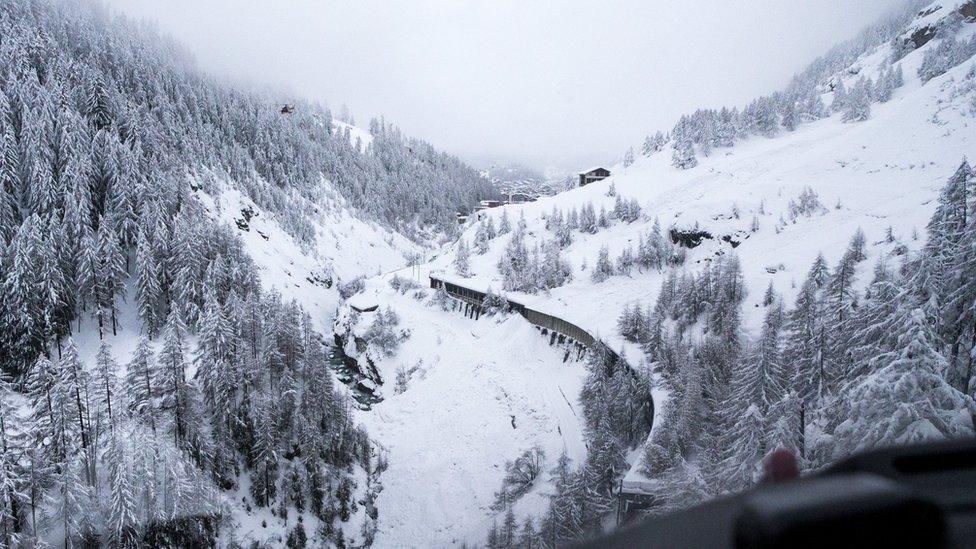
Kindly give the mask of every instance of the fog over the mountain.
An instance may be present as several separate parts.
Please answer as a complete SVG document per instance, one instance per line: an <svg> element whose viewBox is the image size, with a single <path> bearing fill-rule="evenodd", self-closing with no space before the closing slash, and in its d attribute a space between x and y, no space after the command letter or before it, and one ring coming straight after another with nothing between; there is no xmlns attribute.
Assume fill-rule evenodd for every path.
<svg viewBox="0 0 976 549"><path fill-rule="evenodd" d="M879 7L892 8L904 3L900 0L760 0L740 3L721 0L670 1L558 2L482 2L443 0L423 2L362 0L354 2L231 0L110 0L111 5L130 15L153 20L188 46L204 69L239 80L268 84L327 103L336 111L345 102L361 125L371 116L383 114L408 132L477 163L519 161L536 166L558 165L571 169L582 164L612 161L651 130L668 128L679 114L720 100L735 105L781 86L806 63L877 18Z"/></svg>

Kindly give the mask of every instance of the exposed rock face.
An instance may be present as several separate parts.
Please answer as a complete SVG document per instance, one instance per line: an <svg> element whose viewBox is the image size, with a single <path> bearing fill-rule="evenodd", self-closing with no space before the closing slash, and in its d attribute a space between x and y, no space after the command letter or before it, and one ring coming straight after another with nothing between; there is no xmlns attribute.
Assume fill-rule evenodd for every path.
<svg viewBox="0 0 976 549"><path fill-rule="evenodd" d="M969 22L976 22L976 0L971 0L958 6L956 10L944 16L935 23L927 25L914 29L908 37L904 39L903 48L904 51L910 51L921 47L937 36L941 26L952 20L953 16L958 16L963 20ZM924 17L942 9L940 5L933 8L920 12L917 17Z"/></svg>
<svg viewBox="0 0 976 549"><path fill-rule="evenodd" d="M730 244L734 248L738 247L741 243L741 241L735 238L731 235L723 235L722 238L723 241Z"/></svg>
<svg viewBox="0 0 976 549"><path fill-rule="evenodd" d="M729 244L733 249L736 248L743 242L751 236L751 233L742 230L738 230L728 234L721 236L721 240Z"/></svg>
<svg viewBox="0 0 976 549"><path fill-rule="evenodd" d="M909 38L910 44L906 44L909 49L916 49L924 45L936 36L937 30L935 26L929 25L915 30Z"/></svg>
<svg viewBox="0 0 976 549"><path fill-rule="evenodd" d="M235 223L239 229L246 231L250 231L250 222L252 218L257 216L257 214L252 207L248 206L241 209L241 213L242 217L234 219ZM264 238L267 240L267 237Z"/></svg>
<svg viewBox="0 0 976 549"><path fill-rule="evenodd" d="M672 228L669 232L670 239L674 243L689 249L697 247L705 239L713 239L711 233L700 229L682 229Z"/></svg>
<svg viewBox="0 0 976 549"><path fill-rule="evenodd" d="M972 22L976 22L976 0L972 0L962 5L961 5L958 11L967 21Z"/></svg>

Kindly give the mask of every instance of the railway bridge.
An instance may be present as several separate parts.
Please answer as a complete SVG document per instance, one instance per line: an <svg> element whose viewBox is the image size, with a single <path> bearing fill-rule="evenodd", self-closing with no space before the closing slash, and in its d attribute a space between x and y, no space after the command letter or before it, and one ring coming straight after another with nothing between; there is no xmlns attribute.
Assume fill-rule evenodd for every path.
<svg viewBox="0 0 976 549"><path fill-rule="evenodd" d="M572 357L578 360L584 358L587 352L599 341L581 327L562 319L530 308L519 302L508 300L509 311L517 312L540 331L543 335L548 336L550 345L561 344L567 345L568 349L564 361ZM430 288L437 289L443 287L448 294L457 301L455 310L459 310L466 316L476 320L485 313L484 302L487 294L440 278L430 274ZM606 347L605 351L609 353L613 363L620 359L617 353Z"/></svg>

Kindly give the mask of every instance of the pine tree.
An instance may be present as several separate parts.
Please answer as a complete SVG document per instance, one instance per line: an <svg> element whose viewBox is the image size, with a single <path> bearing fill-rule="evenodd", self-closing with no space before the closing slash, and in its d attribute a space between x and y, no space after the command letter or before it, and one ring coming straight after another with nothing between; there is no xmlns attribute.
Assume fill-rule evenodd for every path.
<svg viewBox="0 0 976 549"><path fill-rule="evenodd" d="M581 209L579 217L579 229L583 232L594 234L597 232L598 228L596 214L592 202L587 202Z"/></svg>
<svg viewBox="0 0 976 549"><path fill-rule="evenodd" d="M748 389L750 394L754 395L751 401L757 404L761 413L765 416L773 404L782 398L788 389L790 369L783 359L781 345L781 332L785 318L782 302L776 298L773 303L768 306L764 320L759 340L756 345L755 354L749 359L755 362L757 369L757 380L759 384Z"/></svg>
<svg viewBox="0 0 976 549"><path fill-rule="evenodd" d="M184 348L185 328L179 313L174 309L169 314L163 332L162 345L157 358L159 380L155 380L155 387L161 398L162 407L172 413L172 425L174 441L178 447L190 449L190 441L197 437L189 432L189 425L193 422L190 416L192 396L186 378L186 361Z"/></svg>
<svg viewBox="0 0 976 549"><path fill-rule="evenodd" d="M687 169L694 168L697 164L697 159L695 155L694 147L690 139L683 137L679 139L676 135L673 140L672 165L680 169Z"/></svg>
<svg viewBox="0 0 976 549"><path fill-rule="evenodd" d="M173 308L180 311L186 324L191 327L196 327L203 299L202 271L204 263L203 250L201 249L202 237L199 233L199 227L195 224L192 211L194 207L184 207L176 218L172 244L172 256L174 264L169 266L169 272L174 273L172 282Z"/></svg>
<svg viewBox="0 0 976 549"><path fill-rule="evenodd" d="M487 216L487 222L485 228L486 236L489 241L494 239L498 234L496 230L494 225L493 216Z"/></svg>
<svg viewBox="0 0 976 549"><path fill-rule="evenodd" d="M973 304L976 288L971 281L976 223L976 176L968 163L964 160L941 191L936 209L927 227L928 237L924 248L925 256L915 267L915 284L923 296L927 296L931 310L940 309L936 314L940 333L949 344L950 375L954 377L953 381L964 391L970 391L968 386L973 370L973 357L964 358L966 348L972 349L976 340L976 322L973 318Z"/></svg>
<svg viewBox="0 0 976 549"><path fill-rule="evenodd" d="M96 401L103 407L104 415L107 416L110 428L114 429L120 413L118 405L118 381L117 374L119 367L112 354L108 343L103 341L96 356L94 375L93 391Z"/></svg>
<svg viewBox="0 0 976 549"><path fill-rule="evenodd" d="M842 120L846 122L855 122L864 121L870 118L870 106L873 96L873 85L870 79L862 77L847 95L844 101Z"/></svg>
<svg viewBox="0 0 976 549"><path fill-rule="evenodd" d="M516 521L512 507L510 505L507 510L498 535L498 547L508 549L516 547L518 525Z"/></svg>
<svg viewBox="0 0 976 549"><path fill-rule="evenodd" d="M874 92L876 99L881 103L888 102L892 96L894 88L894 77L890 64L884 68L879 76Z"/></svg>
<svg viewBox="0 0 976 549"><path fill-rule="evenodd" d="M95 483L95 463L97 456L97 450L92 436L91 413L89 409L90 376L81 363L73 339L69 338L57 367L60 373L61 388L65 400L61 405L62 420L73 424L70 430L76 433L81 446L81 470L87 483L93 487Z"/></svg>
<svg viewBox="0 0 976 549"><path fill-rule="evenodd" d="M821 254L815 261L798 294L795 305L788 315L785 327L786 339L783 358L787 363L792 364L793 372L790 388L797 393L802 403L800 423L801 455L805 455L805 444L803 434L815 411L819 406L824 387L824 373L827 348L826 333L826 320L823 315L822 289L826 281L826 263Z"/></svg>
<svg viewBox="0 0 976 549"><path fill-rule="evenodd" d="M843 331L845 322L857 307L858 297L853 288L856 280L856 265L865 258L864 251L864 233L858 229L847 250L832 274L824 290L826 300L824 313L829 327L827 334L829 348L825 359L828 363L826 369L829 374L829 384L836 384L848 367L845 363L847 354L844 342L845 335Z"/></svg>
<svg viewBox="0 0 976 549"><path fill-rule="evenodd" d="M109 534L109 540L113 547L128 548L139 547L140 541L137 534L138 522L132 477L130 459L125 447L125 442L121 440L122 432L117 432L112 435L112 441L107 459L111 472L110 478L111 496L108 518Z"/></svg>
<svg viewBox="0 0 976 549"><path fill-rule="evenodd" d="M524 523L516 544L514 545L520 549L539 549L539 541L532 517L527 517Z"/></svg>
<svg viewBox="0 0 976 549"><path fill-rule="evenodd" d="M527 290L532 284L529 254L524 242L524 231L515 231L510 238L503 254L499 259L498 268L503 277L505 290Z"/></svg>
<svg viewBox="0 0 976 549"><path fill-rule="evenodd" d="M618 258L617 263L616 272L622 275L629 276L635 262L633 252L629 244L621 253L621 254Z"/></svg>
<svg viewBox="0 0 976 549"><path fill-rule="evenodd" d="M559 244L556 242L549 242L543 245L543 258L539 269L540 285L543 289L550 289L559 287L569 282L572 278L572 269L568 262L562 258Z"/></svg>
<svg viewBox="0 0 976 549"><path fill-rule="evenodd" d="M276 470L279 456L276 429L274 418L274 409L270 401L263 401L258 404L254 416L257 422L255 432L253 456L256 474L252 481L252 494L259 505L266 506L270 504L270 500L275 494Z"/></svg>
<svg viewBox="0 0 976 549"><path fill-rule="evenodd" d="M26 480L22 474L18 456L23 440L19 440L18 432L22 433L26 427L13 407L9 400L14 393L9 383L0 375L0 545L7 547L17 546L23 537L19 526L21 506L28 498L24 490Z"/></svg>
<svg viewBox="0 0 976 549"><path fill-rule="evenodd" d="M801 447L802 441L800 420L801 416L801 402L796 393L788 390L771 408L767 416L767 455L779 449L783 449L797 457L798 463L802 468L804 464L801 458Z"/></svg>
<svg viewBox="0 0 976 549"><path fill-rule="evenodd" d="M478 225L474 237L474 246L478 254L483 255L489 250L490 241L485 222L481 221Z"/></svg>
<svg viewBox="0 0 976 549"><path fill-rule="evenodd" d="M6 271L3 275L1 293L5 297L0 304L3 308L0 317L0 341L3 351L0 355L8 357L5 361L10 372L19 374L25 372L45 346L40 295L36 290L39 268L39 256L42 243L38 225L41 220L36 216L31 216L24 221L8 248L4 266Z"/></svg>
<svg viewBox="0 0 976 549"><path fill-rule="evenodd" d="M567 216L566 225L569 230L574 230L579 229L579 213L576 207L574 205Z"/></svg>
<svg viewBox="0 0 976 549"><path fill-rule="evenodd" d="M148 424L155 434L156 428L156 398L158 394L156 383L159 378L158 368L149 341L146 337L141 337L131 360L128 364L124 386L129 400L128 404L131 411Z"/></svg>
<svg viewBox="0 0 976 549"><path fill-rule="evenodd" d="M623 158L623 164L624 168L628 168L634 163L635 159L635 154L632 147L628 149Z"/></svg>
<svg viewBox="0 0 976 549"><path fill-rule="evenodd" d="M204 314L200 321L200 330L196 352L194 359L197 364L197 376L202 382L203 389L209 403L214 405L224 397L227 391L225 374L227 366L226 361L230 358L231 331L221 306L217 299L213 288L208 288Z"/></svg>
<svg viewBox="0 0 976 549"><path fill-rule="evenodd" d="M755 404L749 404L742 412L735 417L733 425L728 437L729 444L726 448L726 456L721 466L724 487L731 492L740 491L753 485L758 479L762 460L766 452L766 418Z"/></svg>
<svg viewBox="0 0 976 549"><path fill-rule="evenodd" d="M74 299L66 273L72 262L70 257L65 257L62 250L66 236L63 224L53 216L49 219L39 253L38 294L44 341L54 340L57 348L61 349L61 338L69 332L68 324L74 307Z"/></svg>
<svg viewBox="0 0 976 549"><path fill-rule="evenodd" d="M151 244L147 240L144 233L140 231L137 240L137 300L145 334L151 339L157 335L161 327L160 308L159 302L162 291L160 285L160 267L155 259Z"/></svg>
<svg viewBox="0 0 976 549"><path fill-rule="evenodd" d="M486 549L498 549L501 545L500 537L497 522L493 522L492 526L489 530L486 542Z"/></svg>
<svg viewBox="0 0 976 549"><path fill-rule="evenodd" d="M511 232L512 229L508 214L508 208L503 209L503 210L498 231L498 235L502 235Z"/></svg>
<svg viewBox="0 0 976 549"><path fill-rule="evenodd" d="M110 220L103 219L97 238L97 251L98 265L95 282L96 308L95 315L98 321L100 335L106 322L111 322L113 335L117 335L117 315L116 300L124 291L124 281L126 277L125 266L125 255L120 246Z"/></svg>
<svg viewBox="0 0 976 549"><path fill-rule="evenodd" d="M788 131L794 131L799 123L797 110L795 102L791 98L787 98L783 105L781 122L783 127Z"/></svg>
<svg viewBox="0 0 976 549"><path fill-rule="evenodd" d="M766 290L762 302L762 306L767 307L773 304L776 300L776 293L771 279Z"/></svg>
<svg viewBox="0 0 976 549"><path fill-rule="evenodd" d="M470 268L469 251L466 241L463 238L459 240L455 254L454 263L455 271L459 276L466 277L471 276Z"/></svg>
<svg viewBox="0 0 976 549"><path fill-rule="evenodd" d="M131 149L121 145L117 150L115 175L107 197L108 206L107 211L114 222L114 229L120 244L126 250L135 244L139 226L138 202L137 194L143 187L135 156ZM156 218L162 214L159 203L155 200L145 200L143 204L142 218L143 230L149 233L154 233ZM128 253L126 257L125 270L129 270ZM159 237L158 233L152 236Z"/></svg>
<svg viewBox="0 0 976 549"><path fill-rule="evenodd" d="M950 352L949 356L951 372L954 378L959 379L957 387L970 396L976 398L976 277L973 272L973 265L976 265L976 222L971 222L965 235L961 241L953 266L953 289L947 299L945 324L954 328L949 330ZM968 346L969 353L965 352Z"/></svg>
<svg viewBox="0 0 976 549"><path fill-rule="evenodd" d="M67 461L54 476L54 488L48 495L49 502L53 508L64 536L64 547L70 547L74 545L73 540L77 539L88 530L88 522L93 518L90 512L91 506L91 495L79 474L79 468L74 461Z"/></svg>
<svg viewBox="0 0 976 549"><path fill-rule="evenodd" d="M833 99L831 105L831 110L834 112L841 112L847 108L848 100L848 94L843 79L838 79L838 80L833 89Z"/></svg>
<svg viewBox="0 0 976 549"><path fill-rule="evenodd" d="M102 130L107 128L111 125L113 117L108 91L104 81L100 76L96 76L90 79L86 88L86 113L89 119L90 124L97 130Z"/></svg>
<svg viewBox="0 0 976 549"><path fill-rule="evenodd" d="M609 250L607 246L602 246L599 253L597 261L591 274L591 280L595 283L599 283L604 281L608 278L613 275L614 270L613 265L609 257Z"/></svg>

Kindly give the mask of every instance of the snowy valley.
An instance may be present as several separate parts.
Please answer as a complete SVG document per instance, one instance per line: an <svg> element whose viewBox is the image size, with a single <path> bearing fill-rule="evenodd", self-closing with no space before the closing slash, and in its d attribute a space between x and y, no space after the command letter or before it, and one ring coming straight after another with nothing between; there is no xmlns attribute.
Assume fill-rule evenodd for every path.
<svg viewBox="0 0 976 549"><path fill-rule="evenodd" d="M676 168L677 147L649 138L643 154L611 168L610 178L528 204L488 210L467 223L460 237L431 262L368 281L361 302L393 309L410 336L390 355L379 352L359 361L376 365L387 400L376 407L375 415L391 422L413 389L391 394L397 367L451 376L434 395L424 382L425 421L404 425L395 437L418 438L439 449L441 404L455 397L455 379L476 375L502 360L511 345L479 344L491 354L484 359L466 342L475 332L517 322L528 339L527 350L550 342L519 315L465 318L460 302L450 304L451 326L439 326L435 345L428 334L431 310L440 307L436 291L430 288L430 275L469 290L497 295L584 328L621 356L652 385L656 429L682 412L670 398L679 381L665 379L677 354L707 343L716 331L709 298L696 284L723 285L724 269L734 257L739 294L742 354L761 353L749 343L767 337L771 310L782 316L799 301L810 269L822 254L824 278L839 270L850 240L862 239L842 295L853 310L876 289L879 269L894 272L921 250L947 180L954 175L972 184L972 171L956 172L975 146L972 49L963 61L927 82L918 77L920 66L937 53L938 39L892 63L890 42L868 49L817 86L816 98L823 114L805 113L796 128L774 128L771 135L751 135L731 147L696 147L695 167ZM504 443L515 443L505 456L492 455L501 443L494 439L482 447L485 451L462 476L438 462L411 461L403 466L455 482L424 487L388 486L379 499L398 497L390 491L408 490L436 502L441 494L465 493L480 471L493 470L495 481L467 501L473 535L457 536L456 518L433 509L423 522L430 525L416 545L478 544L489 538L484 525L490 515L499 536L511 535L503 512L485 510L485 503L503 484L505 465L540 442L519 441L527 435L545 441L546 433L530 426L514 429ZM683 506L724 488L705 472L669 471L687 478L660 478L661 471L646 467L644 443L621 443L613 475L638 494L657 494L666 509ZM884 102L868 100L870 115L863 121L846 120L830 86L857 87L860 78L885 79L889 69L907 76ZM972 432L972 400L959 393L945 411L948 425L936 426L921 418L901 426L887 444ZM528 497L513 504L518 524L533 523L535 529L560 521ZM811 469L882 440L868 438L855 447L809 449L826 455L808 456ZM948 7L900 27L892 44L951 12ZM487 405L482 413L498 424L527 412L505 398L506 411ZM556 346L556 364L579 379L587 374L587 361L564 360L566 346ZM736 490L753 482L762 453L742 462ZM953 29L955 41L971 42L976 26L969 23ZM662 293L673 293L674 317L662 319ZM532 487L555 492L556 476L544 474ZM377 313L354 314L360 337ZM677 334L679 343L665 352L649 347ZM555 467L561 453L546 448L546 469ZM582 403L576 402L578 430L587 430ZM701 313L689 319L695 296L686 292L699 292ZM397 529L398 517L380 521L380 531ZM441 364L427 364L425 356L432 347ZM565 417L553 410L550 424L564 425ZM587 467L587 462L566 452L576 467ZM534 375L555 379L541 364ZM607 515L615 515L617 503L606 502ZM419 287L403 291L400 277ZM796 450L797 439L778 441ZM699 410L698 422L714 421ZM556 540L568 534L543 532ZM511 383L532 387L517 376ZM781 321L778 338L788 337ZM783 368L784 358L769 358ZM460 342L445 349L443 341ZM339 332L350 329L339 321Z"/></svg>
<svg viewBox="0 0 976 549"><path fill-rule="evenodd" d="M178 43L84 0L10 0L0 13L0 546L441 547L556 547L603 534L634 518L662 514L756 485L767 454L786 448L810 474L862 449L974 435L976 384L976 127L976 1L912 2L798 73L788 87L741 108L701 109L628 151L607 178L525 203L478 209L479 201L503 198L485 175L379 118L363 129L312 102L229 86L201 72Z"/></svg>

